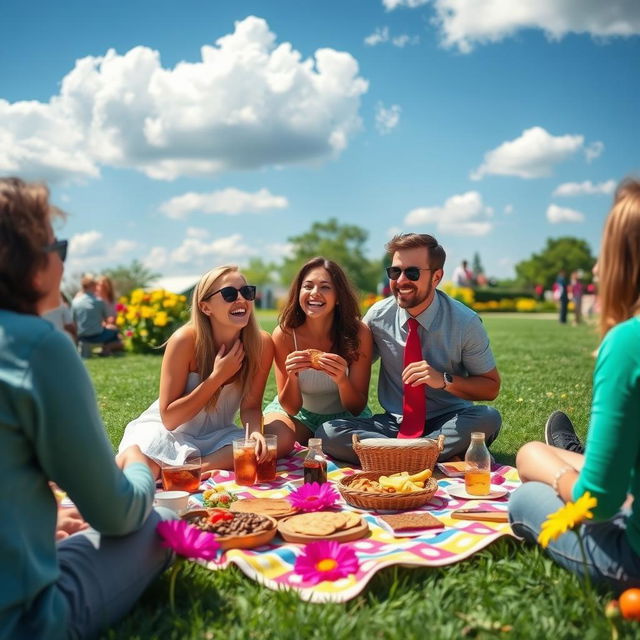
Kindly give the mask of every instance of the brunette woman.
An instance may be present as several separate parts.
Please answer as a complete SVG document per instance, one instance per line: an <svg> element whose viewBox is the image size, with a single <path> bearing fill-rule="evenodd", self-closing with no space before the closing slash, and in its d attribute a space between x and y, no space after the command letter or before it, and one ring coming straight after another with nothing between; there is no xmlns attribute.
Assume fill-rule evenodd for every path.
<svg viewBox="0 0 640 640"><path fill-rule="evenodd" d="M327 420L355 416L368 417L372 414L367 407L372 355L372 340L370 330L361 320L357 298L342 268L334 262L317 256L305 264L295 278L290 289L288 300L279 318L279 325L273 333L278 396L264 409L266 422L274 420L286 423L301 444L305 444L319 426Z"/></svg>
<svg viewBox="0 0 640 640"><path fill-rule="evenodd" d="M582 538L586 547L586 567L584 566L577 535L565 534L549 544L548 550L556 562L580 575L587 570L592 579L619 590L632 586L640 586L640 227L640 181L628 179L618 187L613 205L605 224L598 267L601 306L600 331L602 338L594 371L591 419L584 453L569 418L561 412L552 413L545 430L546 443L532 442L523 446L517 454L517 467L524 484L510 497L509 512L514 532L534 542L547 516L587 492L597 499L593 520L581 526Z"/></svg>

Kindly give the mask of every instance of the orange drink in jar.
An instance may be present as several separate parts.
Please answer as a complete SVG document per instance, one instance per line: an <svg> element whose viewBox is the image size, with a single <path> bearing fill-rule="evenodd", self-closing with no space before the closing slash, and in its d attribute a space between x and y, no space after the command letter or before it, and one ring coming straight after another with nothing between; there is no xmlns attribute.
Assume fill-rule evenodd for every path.
<svg viewBox="0 0 640 640"><path fill-rule="evenodd" d="M488 471L476 469L468 469L465 474L465 488L468 494L480 496L487 495L490 493L490 472Z"/></svg>

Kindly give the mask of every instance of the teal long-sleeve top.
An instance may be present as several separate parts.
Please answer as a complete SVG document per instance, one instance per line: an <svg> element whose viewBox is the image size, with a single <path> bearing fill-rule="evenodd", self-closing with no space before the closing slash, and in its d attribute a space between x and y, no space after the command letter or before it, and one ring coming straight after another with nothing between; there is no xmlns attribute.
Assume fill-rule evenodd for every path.
<svg viewBox="0 0 640 640"><path fill-rule="evenodd" d="M54 585L59 575L55 539L57 504L48 483L53 480L67 493L89 524L102 534L117 536L132 532L142 525L151 511L154 489L153 478L145 464L130 464L123 472L117 467L98 412L94 390L85 368L67 337L39 317L0 310L0 639L16 637L25 619L46 638L66 637L67 603Z"/></svg>
<svg viewBox="0 0 640 640"><path fill-rule="evenodd" d="M607 333L600 347L594 372L592 410L587 439L584 466L573 489L574 501L588 490L599 502L593 511L595 520L606 520L618 513L628 493L635 497L630 515L627 520L627 537L633 549L640 555L640 318L635 317L616 326Z"/></svg>

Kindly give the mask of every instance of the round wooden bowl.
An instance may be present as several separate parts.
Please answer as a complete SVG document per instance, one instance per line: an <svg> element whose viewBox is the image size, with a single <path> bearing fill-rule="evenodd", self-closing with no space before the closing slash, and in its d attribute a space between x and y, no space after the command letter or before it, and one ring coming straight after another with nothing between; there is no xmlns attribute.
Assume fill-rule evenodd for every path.
<svg viewBox="0 0 640 640"><path fill-rule="evenodd" d="M216 542L219 543L222 550L235 549L248 549L257 547L269 543L273 538L277 531L277 524L276 520L268 516L262 516L269 520L270 528L264 531L242 535L228 536L216 536ZM209 510L205 509L199 509L186 512L181 518L192 524L196 519L209 514Z"/></svg>
<svg viewBox="0 0 640 640"><path fill-rule="evenodd" d="M373 471L353 474L344 478L338 483L337 488L346 502L358 508L370 510L408 510L420 507L428 503L437 491L438 487L437 481L433 478L429 478L423 490L406 493L373 493L351 488L350 484L359 479L364 478L377 481L381 475L387 475L384 471Z"/></svg>

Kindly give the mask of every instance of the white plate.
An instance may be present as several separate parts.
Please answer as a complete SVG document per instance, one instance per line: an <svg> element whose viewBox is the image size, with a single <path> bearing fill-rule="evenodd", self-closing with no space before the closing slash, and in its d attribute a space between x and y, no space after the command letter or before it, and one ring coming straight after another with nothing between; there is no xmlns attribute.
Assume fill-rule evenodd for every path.
<svg viewBox="0 0 640 640"><path fill-rule="evenodd" d="M507 489L498 485L490 485L490 493L487 495L472 495L467 492L464 484L460 484L458 485L450 485L446 487L446 491L452 496L457 498L481 500L489 500L501 497L508 493Z"/></svg>

